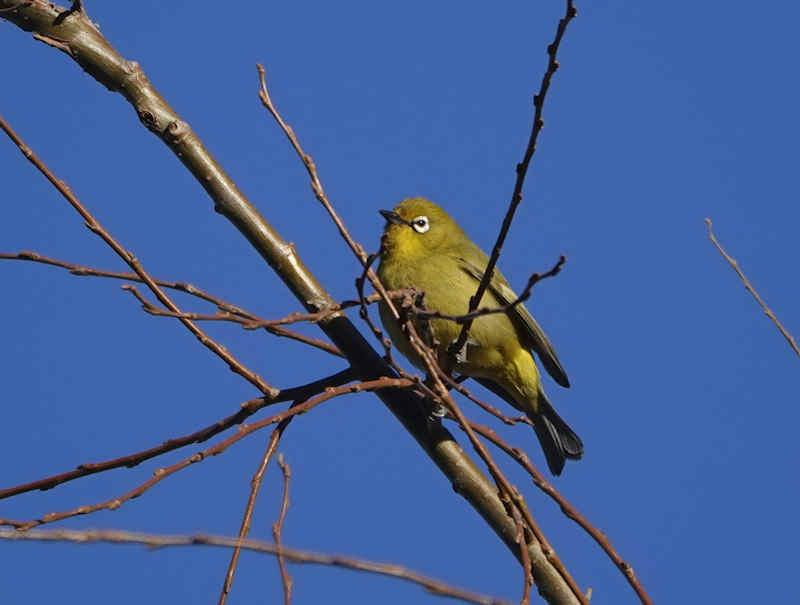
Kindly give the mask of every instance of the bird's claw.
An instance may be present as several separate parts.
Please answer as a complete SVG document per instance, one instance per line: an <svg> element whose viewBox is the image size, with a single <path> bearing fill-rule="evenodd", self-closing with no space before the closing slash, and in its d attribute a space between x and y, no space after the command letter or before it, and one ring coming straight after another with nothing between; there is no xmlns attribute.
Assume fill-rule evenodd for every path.
<svg viewBox="0 0 800 605"><path fill-rule="evenodd" d="M468 339L464 344L459 350L455 352L454 357L457 364L464 364L467 362L468 352L468 348L471 346L478 346L478 343L472 339ZM450 344L456 344L456 340L454 342Z"/></svg>
<svg viewBox="0 0 800 605"><path fill-rule="evenodd" d="M433 405L430 413L431 417L431 420L439 420L445 417L447 412L445 407L438 403Z"/></svg>

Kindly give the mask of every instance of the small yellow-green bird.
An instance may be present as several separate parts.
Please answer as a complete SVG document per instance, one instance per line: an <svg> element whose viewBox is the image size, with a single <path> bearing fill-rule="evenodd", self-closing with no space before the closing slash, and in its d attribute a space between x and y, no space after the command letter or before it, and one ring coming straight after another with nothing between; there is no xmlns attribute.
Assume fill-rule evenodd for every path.
<svg viewBox="0 0 800 605"><path fill-rule="evenodd" d="M460 353L454 369L457 373L473 378L531 418L552 474L559 476L567 459L580 459L584 450L581 439L556 412L545 395L531 350L535 353L553 379L562 386L569 387L568 378L548 338L525 307L520 303L508 312L481 316L472 323L465 350ZM404 200L391 211L380 210L386 221L382 243L378 276L387 289L413 288L424 292L425 307L449 315L462 315L468 312L469 302L485 272L488 257L443 209L425 198L415 197ZM457 340L462 325L446 319L432 319L429 326L441 359L446 359L448 346ZM398 349L421 370L425 368L386 306L380 304L381 320ZM506 306L518 297L496 268L480 306Z"/></svg>

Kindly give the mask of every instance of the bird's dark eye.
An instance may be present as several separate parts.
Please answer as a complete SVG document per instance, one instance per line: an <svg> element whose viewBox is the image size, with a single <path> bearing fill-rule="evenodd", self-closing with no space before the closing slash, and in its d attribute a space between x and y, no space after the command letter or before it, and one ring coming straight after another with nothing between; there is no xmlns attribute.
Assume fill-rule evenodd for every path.
<svg viewBox="0 0 800 605"><path fill-rule="evenodd" d="M430 226L428 218L425 216L419 216L414 218L411 222L412 228L417 232L421 234L426 232L429 230Z"/></svg>

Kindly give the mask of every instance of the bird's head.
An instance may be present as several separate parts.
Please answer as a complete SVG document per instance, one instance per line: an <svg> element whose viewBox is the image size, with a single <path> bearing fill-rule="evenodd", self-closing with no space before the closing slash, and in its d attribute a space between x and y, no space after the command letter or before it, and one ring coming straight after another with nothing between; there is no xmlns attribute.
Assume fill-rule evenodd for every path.
<svg viewBox="0 0 800 605"><path fill-rule="evenodd" d="M438 254L444 250L458 245L466 236L460 227L441 207L424 198L417 197L404 199L392 210L379 210L386 222L382 239L382 255L384 259L388 257L405 260L419 259L432 254Z"/></svg>

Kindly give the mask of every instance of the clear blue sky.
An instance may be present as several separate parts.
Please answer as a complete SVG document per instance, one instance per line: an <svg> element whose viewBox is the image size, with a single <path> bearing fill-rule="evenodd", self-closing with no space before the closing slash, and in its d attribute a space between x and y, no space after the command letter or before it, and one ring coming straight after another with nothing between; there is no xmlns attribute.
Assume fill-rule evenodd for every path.
<svg viewBox="0 0 800 605"><path fill-rule="evenodd" d="M532 309L551 336L574 385L568 392L551 384L550 396L586 441L585 460L569 466L555 485L609 536L659 603L783 602L794 585L798 528L798 361L706 239L703 218L711 215L721 238L789 329L800 332L800 287L796 278L798 206L797 141L800 136L796 3L580 1L580 15L567 33L525 199L500 265L517 286L565 252L569 260L562 275L539 286ZM329 193L356 237L375 250L383 220L376 212L409 195L425 195L446 206L484 248L490 247L507 203L530 123L531 103L562 2L514 2L502 10L477 3L266 3L208 4L143 0L135 5L89 2L90 13L124 56L140 61L152 80L336 297L352 297L357 267L310 192L302 167L257 101L255 61L266 63L275 100L316 160ZM2 262L0 313L3 418L2 487L148 446L223 416L255 393L170 319L149 318L115 282L78 278L42 265ZM204 192L161 143L140 127L128 104L91 80L62 55L4 23L0 25L3 84L0 111L154 275L189 281L273 318L299 306L238 233L214 212ZM339 398L292 424L281 447L295 473L285 541L292 545L401 563L476 590L517 599L522 581L512 557L373 395ZM213 602L222 579L228 553L201 549L151 552L136 547L0 544L2 603L47 603L67 598L89 603ZM118 527L142 531L235 533L267 432L171 479L119 510L71 521L67 527ZM76 262L119 269L123 266L7 141L0 141L0 250L30 249ZM634 594L595 544L510 464L508 469L566 564L599 605L634 602ZM262 334L211 325L208 329L273 384L291 386L341 368L338 360ZM334 570L293 567L297 603L436 603L438 599L399 582ZM162 463L151 463L0 502L0 517L28 517L109 498L145 479ZM276 565L268 558L244 555L231 603L277 602L281 590ZM279 504L279 474L270 468L257 512L253 536L267 537ZM544 465L529 429L502 430Z"/></svg>

